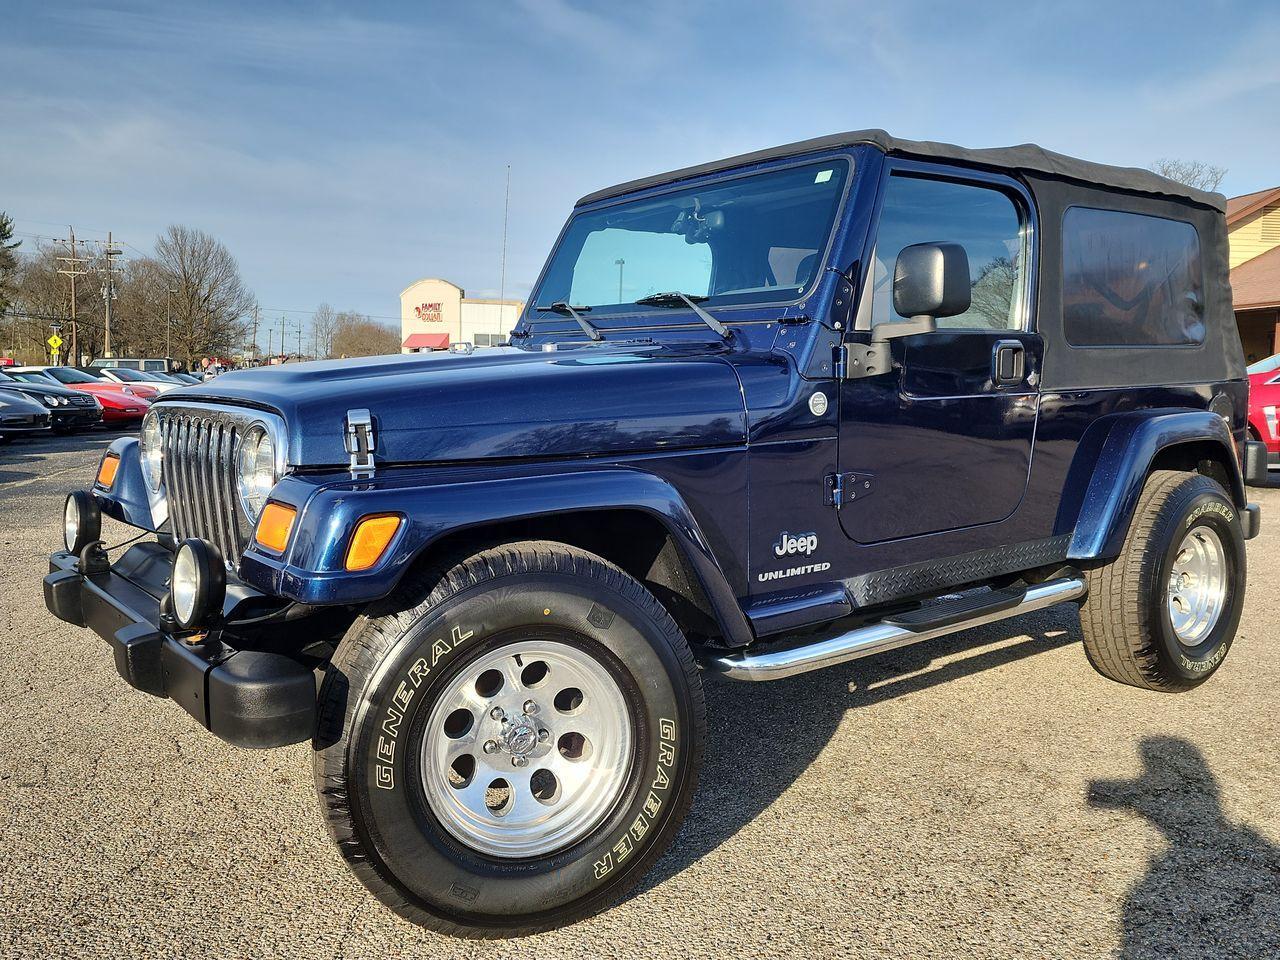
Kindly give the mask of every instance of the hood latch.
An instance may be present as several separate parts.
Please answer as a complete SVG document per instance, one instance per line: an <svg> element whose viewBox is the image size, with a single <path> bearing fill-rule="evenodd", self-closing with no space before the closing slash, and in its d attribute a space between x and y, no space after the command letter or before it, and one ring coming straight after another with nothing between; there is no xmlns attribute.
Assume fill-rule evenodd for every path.
<svg viewBox="0 0 1280 960"><path fill-rule="evenodd" d="M348 409L346 416L346 427L344 437L345 450L350 454L350 471L352 479L372 477L375 472L376 435L369 409Z"/></svg>

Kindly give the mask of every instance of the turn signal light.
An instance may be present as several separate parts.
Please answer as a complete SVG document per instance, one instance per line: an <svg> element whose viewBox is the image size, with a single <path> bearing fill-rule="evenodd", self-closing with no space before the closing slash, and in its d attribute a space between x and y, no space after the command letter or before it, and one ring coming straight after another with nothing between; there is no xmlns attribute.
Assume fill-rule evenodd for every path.
<svg viewBox="0 0 1280 960"><path fill-rule="evenodd" d="M296 516L296 508L273 501L265 505L259 518L255 534L255 542L265 548L277 553L282 553L287 545Z"/></svg>
<svg viewBox="0 0 1280 960"><path fill-rule="evenodd" d="M96 483L105 489L110 489L116 476L120 462L119 456L115 454L107 454L101 462L96 479Z"/></svg>
<svg viewBox="0 0 1280 960"><path fill-rule="evenodd" d="M402 519L399 515L391 514L365 516L359 521L353 534L345 559L345 569L349 571L365 570L374 566L380 559L401 525Z"/></svg>

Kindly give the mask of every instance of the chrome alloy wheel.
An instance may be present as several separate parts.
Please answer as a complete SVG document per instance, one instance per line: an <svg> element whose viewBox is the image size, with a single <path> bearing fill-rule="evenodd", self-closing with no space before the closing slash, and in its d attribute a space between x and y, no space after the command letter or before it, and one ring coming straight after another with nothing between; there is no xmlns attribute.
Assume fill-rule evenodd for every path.
<svg viewBox="0 0 1280 960"><path fill-rule="evenodd" d="M634 750L630 708L615 678L594 656L575 646L552 640L530 640L504 645L480 657L453 679L432 708L423 737L421 752L422 785L430 808L453 838L482 853L509 858L544 856L571 844L593 830L614 806L624 786Z"/></svg>
<svg viewBox="0 0 1280 960"><path fill-rule="evenodd" d="M1174 558L1167 585L1167 606L1172 627L1179 642L1187 648L1201 644L1214 628L1224 608L1227 588L1227 561L1222 543L1217 533L1207 526L1198 526L1186 534Z"/></svg>

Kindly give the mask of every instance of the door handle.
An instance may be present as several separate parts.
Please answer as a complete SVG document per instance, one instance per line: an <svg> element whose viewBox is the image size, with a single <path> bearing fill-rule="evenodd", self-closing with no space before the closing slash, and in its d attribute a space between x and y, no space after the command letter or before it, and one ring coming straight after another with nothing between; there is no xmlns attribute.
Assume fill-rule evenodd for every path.
<svg viewBox="0 0 1280 960"><path fill-rule="evenodd" d="M1026 374L1025 348L1022 342L1017 340L999 340L993 346L992 379L996 386L1020 384L1025 380Z"/></svg>

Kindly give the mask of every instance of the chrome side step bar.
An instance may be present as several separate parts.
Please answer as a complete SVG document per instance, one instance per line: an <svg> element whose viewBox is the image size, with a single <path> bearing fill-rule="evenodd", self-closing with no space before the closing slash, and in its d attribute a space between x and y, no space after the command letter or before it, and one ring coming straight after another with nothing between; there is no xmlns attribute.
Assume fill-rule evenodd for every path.
<svg viewBox="0 0 1280 960"><path fill-rule="evenodd" d="M863 626L838 636L795 648L769 652L728 654L710 659L707 664L708 669L734 679L746 681L762 681L779 679L883 652L1049 607L1083 597L1088 590L1083 576L1071 576L1048 581L1027 588L1021 600L1015 605L980 613L971 618L914 631L905 627L883 621Z"/></svg>

